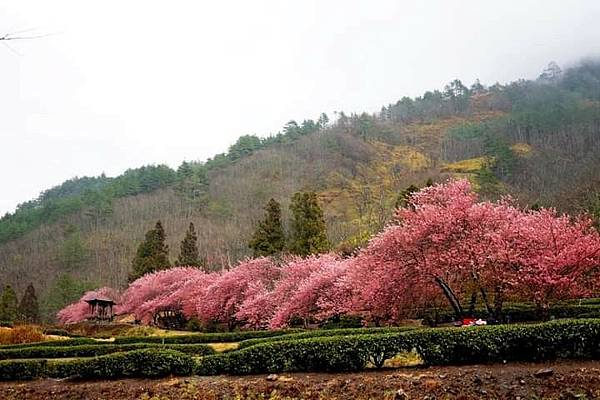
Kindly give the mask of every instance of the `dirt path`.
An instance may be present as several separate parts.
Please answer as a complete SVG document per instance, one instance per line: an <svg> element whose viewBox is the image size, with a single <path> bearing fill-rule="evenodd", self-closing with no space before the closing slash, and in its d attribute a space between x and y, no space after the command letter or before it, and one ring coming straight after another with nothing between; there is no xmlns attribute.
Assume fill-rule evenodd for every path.
<svg viewBox="0 0 600 400"><path fill-rule="evenodd" d="M260 375L241 377L202 377L170 378L153 380L143 379L134 379L111 381L70 381L40 380L29 382L0 382L0 398L8 400L42 399L46 400L95 399L116 400L120 399L169 400L204 399L312 399L481 399L600 399L600 362L560 362L541 364L522 363L503 365L483 365L456 367L412 368L356 373L323 374L311 373L282 374L275 376ZM546 376L535 376L538 371L545 368L551 368Z"/></svg>

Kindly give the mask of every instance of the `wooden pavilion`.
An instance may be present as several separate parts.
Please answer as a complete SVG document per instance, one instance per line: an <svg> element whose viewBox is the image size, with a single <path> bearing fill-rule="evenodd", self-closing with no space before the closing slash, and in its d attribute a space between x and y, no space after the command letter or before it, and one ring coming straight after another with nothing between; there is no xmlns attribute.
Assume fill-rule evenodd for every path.
<svg viewBox="0 0 600 400"><path fill-rule="evenodd" d="M90 305L90 315L89 320L106 321L112 321L114 315L113 308L116 303L112 300L107 298L91 298L93 299L84 300Z"/></svg>

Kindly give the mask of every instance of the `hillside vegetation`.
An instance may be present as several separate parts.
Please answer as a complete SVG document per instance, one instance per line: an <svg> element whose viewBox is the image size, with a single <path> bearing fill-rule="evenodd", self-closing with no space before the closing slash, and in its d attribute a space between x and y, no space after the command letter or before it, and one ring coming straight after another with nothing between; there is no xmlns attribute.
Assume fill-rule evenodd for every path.
<svg viewBox="0 0 600 400"><path fill-rule="evenodd" d="M265 138L243 135L228 151L205 162L184 162L176 171L160 164L129 170L114 179L107 176L75 178L42 193L39 198L20 205L15 213L0 218L0 282L13 284L20 294L31 281L36 285L46 316L76 298L88 287L123 287L126 283L135 251L145 232L160 218L164 226L173 261L177 256L178 245L191 221L196 226L200 254L209 269L221 269L251 254L247 242L269 198L281 201L284 220L288 220L290 199L297 190L316 190L325 213L329 239L336 248L351 248L362 245L374 233L382 229L391 216L399 194L411 184L421 186L430 178L437 181L449 176L468 177L483 197L496 198L510 193L525 206L553 206L570 213L586 211L600 217L600 71L600 64L588 61L563 71L552 63L535 81L522 80L504 85L484 86L477 82L468 88L456 79L440 91L428 92L415 100L405 97L373 114L338 114L332 123L324 113L317 121L289 122L280 133Z"/></svg>

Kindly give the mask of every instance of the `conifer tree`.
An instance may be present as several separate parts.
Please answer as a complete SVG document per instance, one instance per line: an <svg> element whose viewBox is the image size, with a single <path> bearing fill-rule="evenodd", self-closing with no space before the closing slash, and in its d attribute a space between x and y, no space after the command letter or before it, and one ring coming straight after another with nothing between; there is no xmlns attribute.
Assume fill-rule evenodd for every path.
<svg viewBox="0 0 600 400"><path fill-rule="evenodd" d="M161 221L157 221L155 228L148 231L145 236L145 240L138 247L137 252L132 264L133 269L129 279L132 281L148 273L169 268L170 264L168 257L168 246L165 242L166 236Z"/></svg>
<svg viewBox="0 0 600 400"><path fill-rule="evenodd" d="M318 203L316 192L296 192L293 197L290 206L293 216L291 226L292 230L292 234L289 247L291 253L302 256L326 252L330 249L330 243L327 238L326 229L323 212Z"/></svg>
<svg viewBox="0 0 600 400"><path fill-rule="evenodd" d="M40 313L38 301L33 284L31 282L26 289L20 302L18 308L18 313L19 319L25 322L34 323L39 322L40 317Z"/></svg>
<svg viewBox="0 0 600 400"><path fill-rule="evenodd" d="M197 236L194 225L191 221L188 228L186 232L185 236L180 245L180 253L179 257L177 261L177 265L184 266L201 266L202 264L199 258L199 253L197 245Z"/></svg>
<svg viewBox="0 0 600 400"><path fill-rule="evenodd" d="M271 198L265 207L265 215L264 220L260 221L257 228L252 237L249 243L249 248L252 248L254 257L269 256L280 253L285 248L285 236L281 220L281 206L277 201Z"/></svg>
<svg viewBox="0 0 600 400"><path fill-rule="evenodd" d="M395 204L395 208L406 207L408 204L411 195L419 190L419 188L413 184L412 184L405 189L401 191L396 200Z"/></svg>
<svg viewBox="0 0 600 400"><path fill-rule="evenodd" d="M15 320L17 316L17 297L15 292L10 285L6 285L2 293L0 300L0 321L7 321L11 322Z"/></svg>

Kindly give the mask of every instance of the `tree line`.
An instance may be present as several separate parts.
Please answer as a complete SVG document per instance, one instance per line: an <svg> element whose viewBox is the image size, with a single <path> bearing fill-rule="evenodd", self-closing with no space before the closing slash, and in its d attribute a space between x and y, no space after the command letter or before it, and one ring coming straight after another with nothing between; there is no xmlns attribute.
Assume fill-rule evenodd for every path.
<svg viewBox="0 0 600 400"><path fill-rule="evenodd" d="M248 247L252 250L255 257L280 255L284 252L301 256L323 253L331 249L331 244L328 239L323 211L319 204L316 192L312 191L296 192L291 200L290 209L293 215L290 222L291 230L289 236L285 233L281 216L281 204L274 199L270 199L264 208L265 212L264 218L258 222L255 230L248 243ZM129 278L130 282L135 280L146 274L170 268L172 264L169 258L169 246L165 243L166 235L162 224L160 220L147 232L144 239L139 245L132 263L132 271ZM183 266L204 267L204 261L200 258L197 243L197 235L194 225L191 221L180 245L179 255L174 265Z"/></svg>
<svg viewBox="0 0 600 400"><path fill-rule="evenodd" d="M34 286L30 283L23 294L20 301L19 301L16 293L11 285L6 285L4 288L0 297L0 323L9 324L16 322L36 323L40 322L40 310Z"/></svg>

